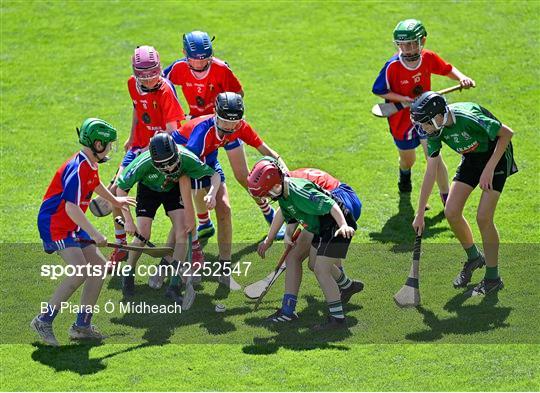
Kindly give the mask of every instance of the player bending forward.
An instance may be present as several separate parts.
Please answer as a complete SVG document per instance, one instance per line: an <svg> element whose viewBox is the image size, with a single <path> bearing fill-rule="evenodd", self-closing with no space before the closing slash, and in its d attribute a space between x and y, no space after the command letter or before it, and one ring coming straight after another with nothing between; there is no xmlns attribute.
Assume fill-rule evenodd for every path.
<svg viewBox="0 0 540 393"><path fill-rule="evenodd" d="M117 130L105 121L95 118L90 118L83 121L79 134L79 141L84 147L62 165L57 171L45 194L38 216L38 227L45 252L50 253L57 252L67 265L80 266L99 265L104 269L107 261L95 246L106 244L107 240L86 218L85 214L94 191L117 208L123 209L130 205L135 206L134 198L113 196L101 182L98 173L98 164L107 161L111 145L117 138ZM84 283L77 320L69 329L68 334L71 339L101 339L105 337L91 323L93 311L103 284L103 275L90 276L82 269L83 275L70 276L65 278L48 301L47 310L34 318L30 325L40 336L45 343L55 346L59 345L53 331L53 322L59 311L62 303L67 301L76 290ZM97 245L78 242L77 239L94 240Z"/></svg>
<svg viewBox="0 0 540 393"><path fill-rule="evenodd" d="M423 94L414 101L411 110L411 118L428 136L428 160L421 191L417 213L412 226L418 234L424 230L424 211L435 180L436 160L444 143L463 156L453 181L445 208L445 215L455 235L459 240L467 255L467 261L453 283L455 288L466 287L471 280L473 271L487 264L484 278L472 291L472 295L483 295L503 288L503 283L499 275L498 266L499 234L494 223L495 210L507 177L518 171L513 156L511 140L513 132L509 127L503 124L490 112L476 103L464 102L447 105L444 97L432 91ZM469 196L478 184L482 190L476 218L482 238L485 258L475 245L469 224L463 215L463 210Z"/></svg>
<svg viewBox="0 0 540 393"><path fill-rule="evenodd" d="M270 198L278 201L280 208L277 212L266 239L259 245L258 252L263 258L272 242L267 239L273 239L283 222L287 221L286 238L289 243L293 232L299 223L313 235L309 252L309 264L315 274L329 307L329 315L326 322L314 326L315 330L346 328L346 324L340 290L337 281L342 282L347 280L337 266L347 255L349 245L357 227L356 221L360 214L360 201L352 189L347 190L343 195L328 192L307 179L286 176L273 159L261 159L253 168L248 177L248 190L253 196ZM296 316L293 309L291 315Z"/></svg>

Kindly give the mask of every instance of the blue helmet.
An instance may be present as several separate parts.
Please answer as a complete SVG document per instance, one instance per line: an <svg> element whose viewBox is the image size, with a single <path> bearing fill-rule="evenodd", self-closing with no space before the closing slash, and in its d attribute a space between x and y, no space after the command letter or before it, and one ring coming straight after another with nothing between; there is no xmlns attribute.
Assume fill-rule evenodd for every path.
<svg viewBox="0 0 540 393"><path fill-rule="evenodd" d="M198 31L194 31L183 35L183 47L186 53L186 57L199 60L210 58L213 54L212 44L212 40L206 32Z"/></svg>

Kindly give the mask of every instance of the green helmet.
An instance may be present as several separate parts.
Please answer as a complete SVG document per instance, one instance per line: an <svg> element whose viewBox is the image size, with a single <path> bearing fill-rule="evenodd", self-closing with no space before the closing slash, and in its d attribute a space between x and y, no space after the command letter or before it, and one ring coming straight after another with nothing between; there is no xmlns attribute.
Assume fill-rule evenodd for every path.
<svg viewBox="0 0 540 393"><path fill-rule="evenodd" d="M100 141L105 147L110 142L116 141L117 137L117 130L111 125L105 121L97 118L89 118L84 120L79 131L78 127L77 130L79 137L79 142L83 145L94 149L94 145L95 141Z"/></svg>
<svg viewBox="0 0 540 393"><path fill-rule="evenodd" d="M398 23L393 32L394 42L415 41L427 36L427 32L424 26L420 20L412 19L407 19Z"/></svg>

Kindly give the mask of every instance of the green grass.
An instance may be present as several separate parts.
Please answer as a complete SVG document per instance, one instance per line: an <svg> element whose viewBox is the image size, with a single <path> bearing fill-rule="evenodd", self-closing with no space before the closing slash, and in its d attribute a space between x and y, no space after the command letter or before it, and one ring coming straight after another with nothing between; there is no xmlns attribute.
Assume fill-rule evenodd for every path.
<svg viewBox="0 0 540 393"><path fill-rule="evenodd" d="M538 106L539 88L539 2L383 2L214 2L208 3L164 2L2 2L1 7L0 226L1 232L1 383L3 390L539 390L538 288L539 188ZM223 294L214 282L205 283L190 313L169 316L95 315L100 328L113 335L105 345L96 347L67 345L55 350L37 344L27 324L54 287L54 283L38 276L41 263L60 263L59 258L41 253L35 221L41 198L56 168L78 148L74 128L86 117L99 116L119 127L121 141L128 137L131 108L126 87L133 47L150 43L159 50L164 66L180 56L180 33L200 28L216 36L215 55L228 61L245 86L247 117L266 142L283 156L291 168L306 166L323 168L356 188L364 204L359 230L345 268L351 275L366 280L366 292L354 298L349 313L352 324L351 332L315 337L306 329L323 315L325 304L313 276L306 273L298 309L302 318L297 328L277 331L261 326L260 320L279 305L282 283L277 284L256 314L241 294ZM398 157L384 121L372 117L368 111L377 100L371 93L372 82L392 52L391 32L398 20L414 16L425 22L429 34L427 45L476 81L478 88L449 96L451 101L472 100L482 104L517 132L513 141L519 173L509 179L495 216L502 240L501 269L507 287L496 299L467 299L449 285L464 256L441 213L440 201L433 194L422 263L423 309L396 310L390 295L400 286L409 266L412 219L425 163L421 156L413 171L414 190L410 199L400 199L396 189ZM268 273L281 248L277 244L269 261L261 262L252 247L264 234L266 224L245 192L235 182L223 153L233 210L235 250L240 259L253 261L252 272L239 280L245 285ZM108 280L99 303L120 301L119 283ZM147 288L140 280L137 299L160 304L161 295ZM474 193L465 211L478 241L480 236L474 223L479 193ZM55 329L62 343L72 316L59 316ZM154 239L164 238L168 224L161 213L155 224ZM122 155L118 151L112 164L101 167L101 178L108 181ZM460 156L442 149L451 175ZM110 221L91 219L108 237L113 235ZM434 76L434 89L452 85L452 80ZM212 309L217 300L227 305L227 312L218 316ZM251 164L258 155L247 149ZM17 249L12 243L33 243ZM213 241L207 254L215 256Z"/></svg>

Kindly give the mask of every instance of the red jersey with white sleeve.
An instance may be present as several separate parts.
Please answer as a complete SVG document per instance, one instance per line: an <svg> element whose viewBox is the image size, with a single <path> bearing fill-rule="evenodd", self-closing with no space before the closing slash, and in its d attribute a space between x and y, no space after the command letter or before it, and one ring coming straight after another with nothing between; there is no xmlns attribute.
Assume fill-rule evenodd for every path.
<svg viewBox="0 0 540 393"><path fill-rule="evenodd" d="M91 162L89 158L81 151L73 156L62 165L57 171L46 192L42 202L38 216L38 227L40 235L44 242L52 242L64 239L72 232L79 230L78 226L74 223L68 215L65 209L66 202L70 202L80 207L83 212L87 210L94 190L100 183L97 164Z"/></svg>
<svg viewBox="0 0 540 393"><path fill-rule="evenodd" d="M202 73L195 73L190 69L186 58L181 59L176 61L164 70L164 76L170 80L174 85L180 85L190 110L189 113L191 117L198 117L204 115L213 113L216 96L220 93L225 92L233 92L237 93L243 90L239 81L226 62L214 57L208 69ZM200 78L195 75L197 74L203 75Z"/></svg>
<svg viewBox="0 0 540 393"><path fill-rule="evenodd" d="M170 122L176 122L179 129L180 122L185 119L185 115L177 98L173 85L166 78L161 78L161 85L157 90L149 92L142 91L133 75L127 81L129 93L136 113L136 123L133 137L132 148L143 148L148 146L150 139L158 132L163 132L166 128L166 124Z"/></svg>
<svg viewBox="0 0 540 393"><path fill-rule="evenodd" d="M173 137L177 143L184 145L204 162L211 155L220 148L233 141L239 139L251 146L258 149L263 143L263 141L251 126L245 120L241 120L237 130L230 134L226 134L221 138L215 126L215 115L206 115L190 120L183 125L178 132L173 133Z"/></svg>
<svg viewBox="0 0 540 393"><path fill-rule="evenodd" d="M420 62L416 68L412 69L406 66L401 60L398 54L395 54L383 67L373 85L372 92L378 95L382 95L392 92L412 98L419 96L424 92L431 90L431 74L446 75L451 72L452 66L432 51L424 49L421 54ZM410 120L410 112L409 108L405 108L388 118L391 133L396 140L409 140L414 138L414 126Z"/></svg>
<svg viewBox="0 0 540 393"><path fill-rule="evenodd" d="M295 170L287 172L290 177L306 179L314 183L323 189L330 192L338 188L340 184L340 181L329 174L319 169L311 168L300 168Z"/></svg>

